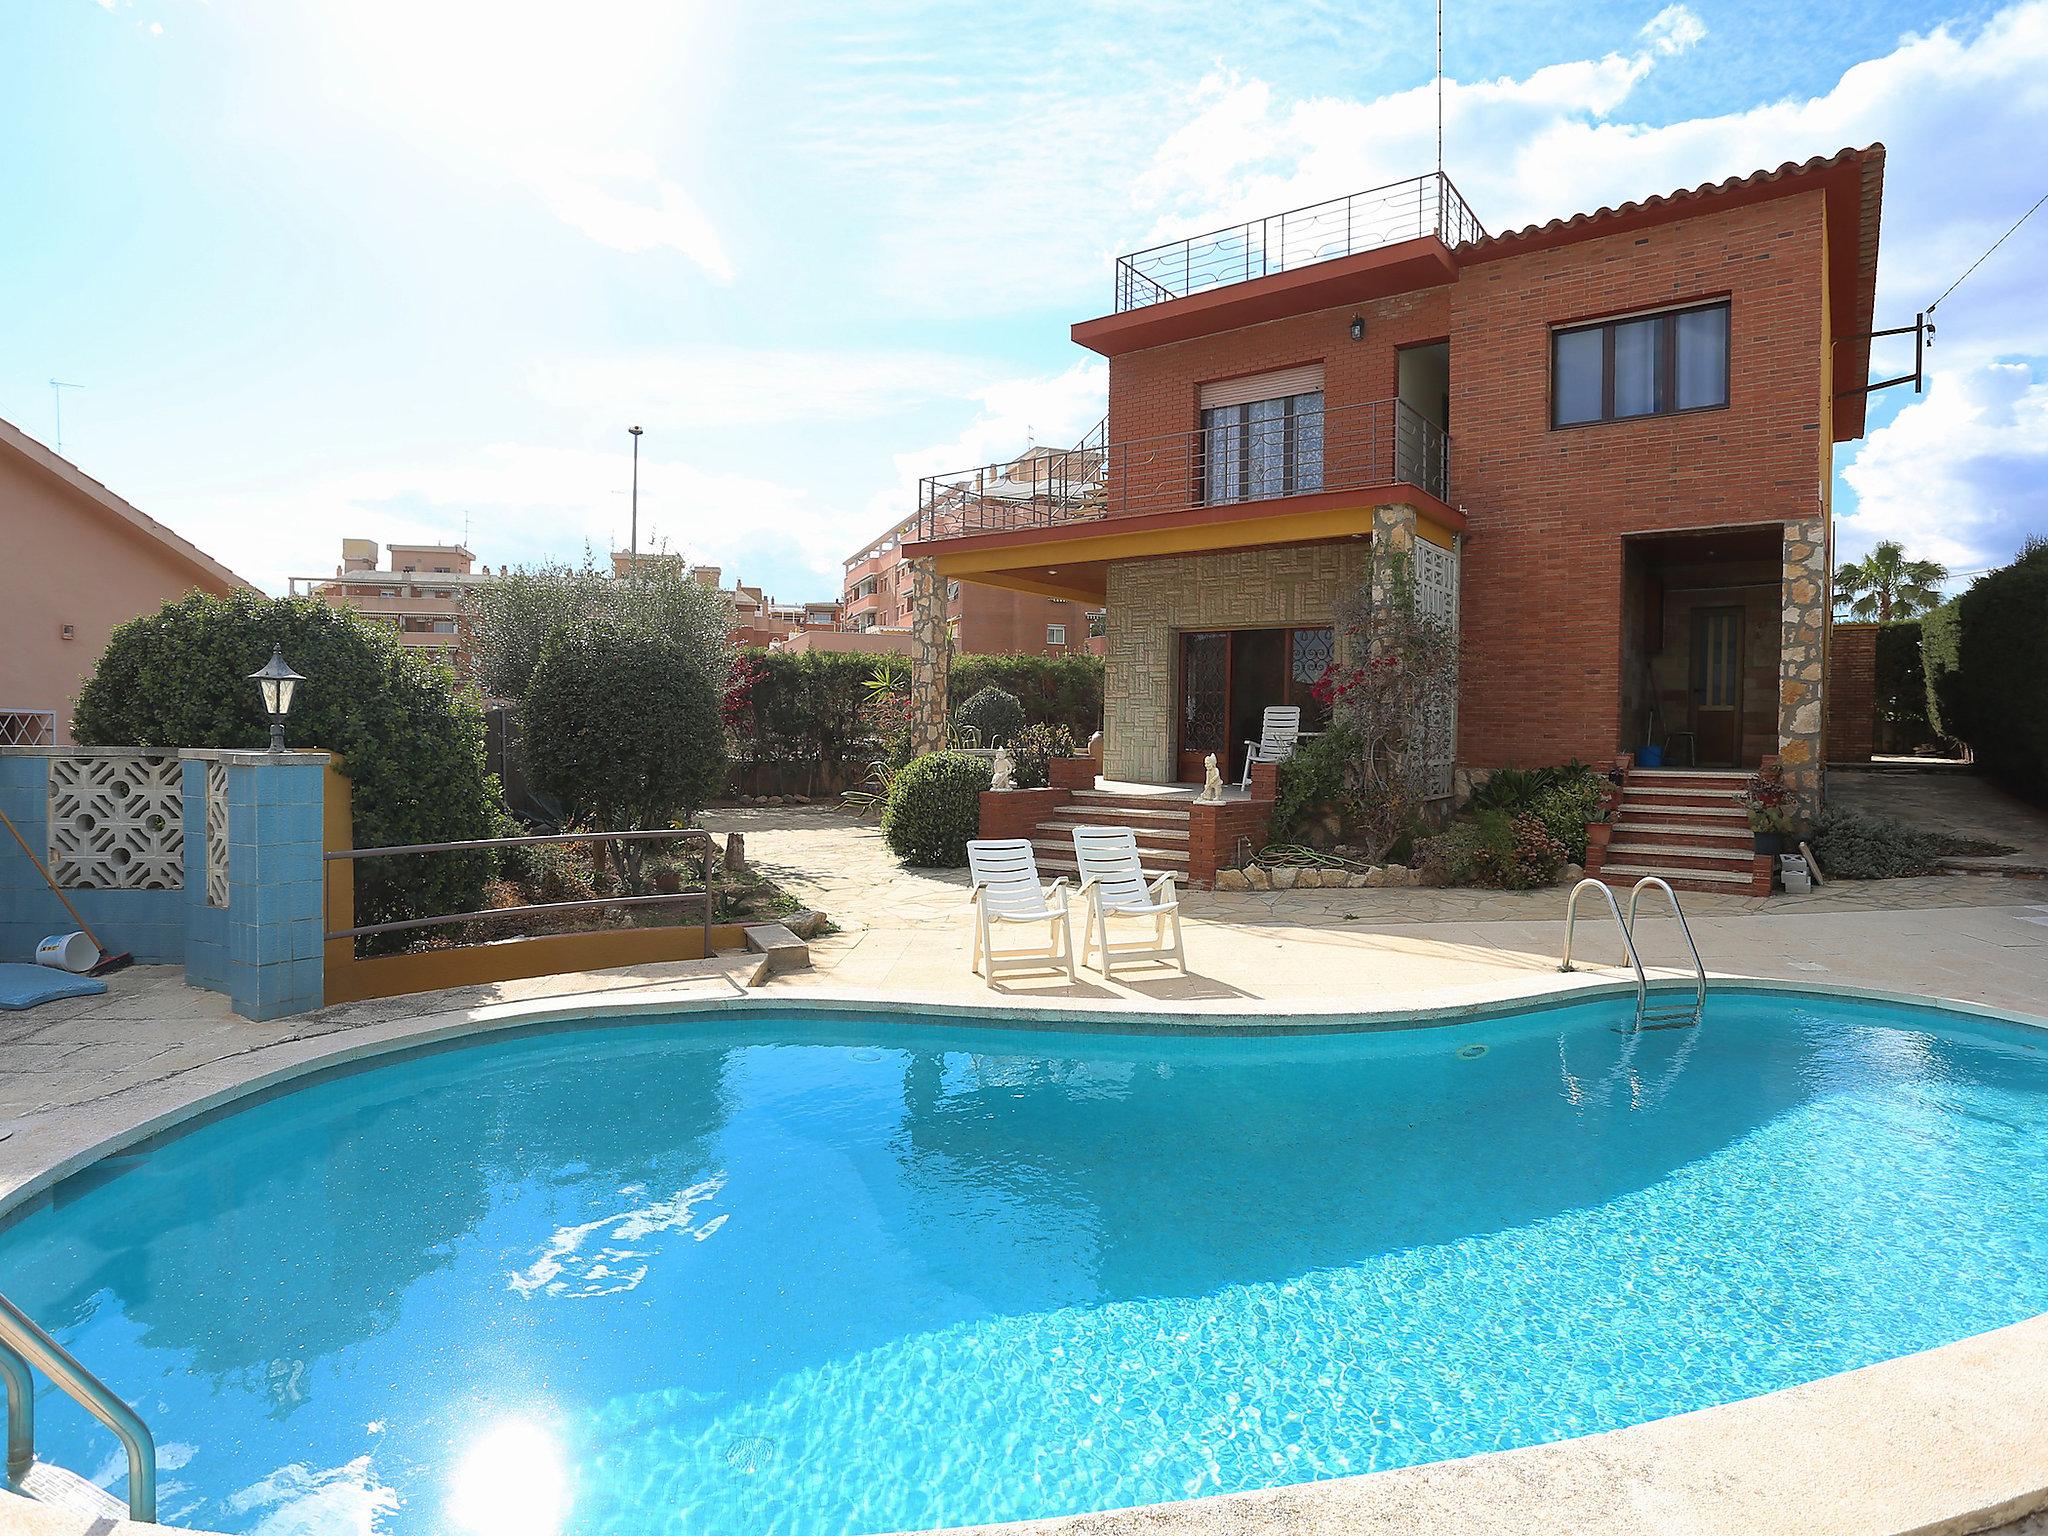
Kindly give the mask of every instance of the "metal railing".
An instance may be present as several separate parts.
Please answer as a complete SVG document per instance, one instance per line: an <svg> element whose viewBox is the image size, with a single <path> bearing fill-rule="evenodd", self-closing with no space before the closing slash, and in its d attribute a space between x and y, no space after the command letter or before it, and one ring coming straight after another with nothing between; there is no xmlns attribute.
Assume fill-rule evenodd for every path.
<svg viewBox="0 0 2048 1536"><path fill-rule="evenodd" d="M154 1523L157 1500L157 1462L153 1438L141 1418L60 1344L5 1296L0 1294L0 1377L4 1377L7 1415L7 1482L18 1490L34 1467L34 1395L30 1367L39 1370L59 1389L116 1435L125 1450L128 1472L128 1506L131 1520Z"/></svg>
<svg viewBox="0 0 2048 1536"><path fill-rule="evenodd" d="M607 896L565 901L535 903L359 925L324 933L329 941L550 913L683 902L700 902L704 955L713 955L711 931L716 904L716 844L709 833L700 829L653 829L625 831L591 831L328 851L323 857L330 862L402 855L491 850L530 846L593 843L629 844L660 840L693 844L703 856L703 890Z"/></svg>
<svg viewBox="0 0 2048 1536"><path fill-rule="evenodd" d="M52 709L0 709L0 747L47 746L55 744L56 714Z"/></svg>
<svg viewBox="0 0 2048 1536"><path fill-rule="evenodd" d="M1242 223L1119 257L1116 269L1116 312L1121 313L1431 234L1452 248L1486 237L1486 232L1448 176L1434 172L1320 203Z"/></svg>
<svg viewBox="0 0 2048 1536"><path fill-rule="evenodd" d="M1609 885L1591 876L1578 881L1568 899L1561 971L1569 974L1574 968L1572 959L1577 901L1589 887L1602 893L1619 928L1627 957L1635 973L1637 1002L1632 1029L1700 1023L1708 994L1703 963L1677 897L1669 883L1657 876L1643 876L1632 886L1625 917ZM1647 976L1633 934L1639 897L1647 886L1663 891L1684 936L1695 970L1696 994L1691 1007L1648 1008Z"/></svg>
<svg viewBox="0 0 2048 1536"><path fill-rule="evenodd" d="M1261 421L1095 445L924 478L921 483L915 536L919 541L1068 525L1403 483L1449 500L1450 436L1412 407L1395 398L1311 410Z"/></svg>

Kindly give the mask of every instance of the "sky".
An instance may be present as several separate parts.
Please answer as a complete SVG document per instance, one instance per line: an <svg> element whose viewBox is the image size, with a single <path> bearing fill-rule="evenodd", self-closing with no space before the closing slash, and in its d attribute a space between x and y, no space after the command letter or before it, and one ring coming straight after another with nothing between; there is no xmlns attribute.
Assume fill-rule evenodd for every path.
<svg viewBox="0 0 2048 1536"><path fill-rule="evenodd" d="M53 378L62 380L64 455L264 588L334 569L342 537L466 542L492 567L626 544L633 424L641 425L641 544L680 550L789 601L837 595L842 561L913 509L917 477L1079 439L1104 411L1104 365L1068 340L1068 325L1110 309L1116 253L1428 170L1434 12L1416 0L1211 4L1204 0L753 0L741 5L645 0L0 0L0 416L54 443ZM1488 229L1501 230L1880 140L1888 146L1877 324L1908 323L2048 188L2048 0L2012 5L1448 0L1445 37L1447 169ZM1889 537L1962 573L2002 562L2048 524L2048 208L1940 305L1928 390L1876 396L1867 438L1838 452L1838 541L1845 558Z"/></svg>

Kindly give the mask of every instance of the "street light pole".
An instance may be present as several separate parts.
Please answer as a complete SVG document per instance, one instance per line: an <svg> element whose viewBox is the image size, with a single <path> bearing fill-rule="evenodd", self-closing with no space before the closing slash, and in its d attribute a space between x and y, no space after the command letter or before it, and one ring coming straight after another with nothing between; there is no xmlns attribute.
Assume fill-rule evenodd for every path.
<svg viewBox="0 0 2048 1536"><path fill-rule="evenodd" d="M636 424L628 429L633 439L633 456L630 541L629 546L629 575L637 575L637 505L638 451L642 428Z"/></svg>

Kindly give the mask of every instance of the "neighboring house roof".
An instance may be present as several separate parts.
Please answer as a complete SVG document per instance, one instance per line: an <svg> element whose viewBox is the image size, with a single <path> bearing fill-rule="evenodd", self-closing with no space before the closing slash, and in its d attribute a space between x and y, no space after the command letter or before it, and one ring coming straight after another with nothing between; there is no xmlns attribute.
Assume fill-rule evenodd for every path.
<svg viewBox="0 0 2048 1536"><path fill-rule="evenodd" d="M254 584L231 570L164 525L149 517L110 489L10 423L0 419L0 449L10 450L88 498L115 520L156 543L216 584L257 590Z"/></svg>

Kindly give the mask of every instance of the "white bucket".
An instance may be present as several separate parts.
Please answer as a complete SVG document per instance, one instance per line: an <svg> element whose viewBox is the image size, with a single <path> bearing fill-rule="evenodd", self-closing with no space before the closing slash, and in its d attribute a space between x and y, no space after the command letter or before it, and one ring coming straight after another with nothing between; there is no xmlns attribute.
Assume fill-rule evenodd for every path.
<svg viewBox="0 0 2048 1536"><path fill-rule="evenodd" d="M99 958L98 948L84 932L75 931L46 937L36 946L36 964L79 974L87 973Z"/></svg>

